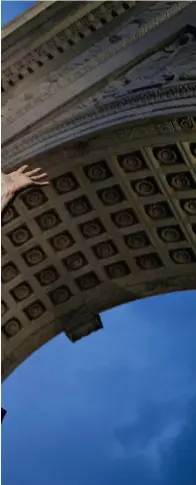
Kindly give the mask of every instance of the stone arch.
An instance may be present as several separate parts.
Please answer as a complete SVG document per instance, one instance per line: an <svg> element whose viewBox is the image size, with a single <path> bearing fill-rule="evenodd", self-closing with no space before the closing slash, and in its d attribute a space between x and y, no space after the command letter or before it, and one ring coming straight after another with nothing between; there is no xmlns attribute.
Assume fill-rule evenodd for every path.
<svg viewBox="0 0 196 485"><path fill-rule="evenodd" d="M196 163L195 142L196 125L193 117L181 117L177 119L161 119L141 124L129 123L65 145L60 145L54 150L30 159L32 165L39 163L48 170L52 185L43 190L32 188L18 195L3 215L2 242L2 378L7 377L12 370L29 355L55 335L63 331L73 342L103 327L98 313L114 306L139 298L171 291L196 288L196 203L195 192L196 184L195 167Z"/></svg>
<svg viewBox="0 0 196 485"><path fill-rule="evenodd" d="M33 188L18 195L3 214L2 244L2 378L4 378L31 353L58 333L64 331L73 342L102 327L99 312L120 304L150 295L196 287L196 129L195 112L196 7L194 2L77 2L55 2L36 5L2 30L2 170L9 171L24 161L34 166L39 164L48 171L52 184L44 190Z"/></svg>

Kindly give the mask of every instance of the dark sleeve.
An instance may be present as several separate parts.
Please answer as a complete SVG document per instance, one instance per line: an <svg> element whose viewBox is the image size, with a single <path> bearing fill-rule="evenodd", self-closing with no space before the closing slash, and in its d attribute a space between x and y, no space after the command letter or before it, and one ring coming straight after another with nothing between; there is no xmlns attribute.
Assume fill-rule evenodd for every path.
<svg viewBox="0 0 196 485"><path fill-rule="evenodd" d="M7 412L4 408L1 407L1 423L2 423L5 416Z"/></svg>

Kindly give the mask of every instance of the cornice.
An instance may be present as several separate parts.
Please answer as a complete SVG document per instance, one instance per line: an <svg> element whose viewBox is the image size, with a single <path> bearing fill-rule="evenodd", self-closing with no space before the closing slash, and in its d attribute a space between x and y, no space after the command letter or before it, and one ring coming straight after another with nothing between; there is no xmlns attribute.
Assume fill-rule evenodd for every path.
<svg viewBox="0 0 196 485"><path fill-rule="evenodd" d="M66 124L54 128L53 135L49 132L36 132L7 146L2 149L2 166L5 170L10 169L23 161L32 160L39 155L40 161L39 163L44 166L46 157L45 153L51 150L55 153L56 149L59 154L59 147L65 144L65 149L61 148L68 158L73 160L89 153L99 150L100 142L101 141L102 148L108 149L112 146L121 143L125 140L129 140L137 149L145 138L147 142L160 139L165 136L175 140L185 138L194 141L196 130L196 116L186 116L187 108L183 111L181 107L181 116L169 117L165 118L166 113L163 109L162 115L155 117L153 123L150 116L145 119L143 110L139 119L130 121L129 116L126 118L125 113L122 113L121 122L116 123L112 116L112 122L111 126L99 125L93 131L93 127L86 126L86 131L79 126L78 129L66 130ZM69 146L66 148L67 142Z"/></svg>
<svg viewBox="0 0 196 485"><path fill-rule="evenodd" d="M46 117L56 109L59 108L60 104L64 104L72 100L77 101L80 94L94 85L95 86L101 77L107 81L107 76L114 74L114 68L118 70L121 62L121 68L126 65L126 60L130 59L130 46L133 45L137 52L137 42L146 33L161 25L169 18L170 19L183 11L192 2L181 2L173 5L170 1L171 8L163 12L163 8L158 5L153 7L149 7L145 13L138 16L136 27L136 32L131 35L126 35L120 40L113 44L106 42L106 49L101 48L100 52L96 56L94 49L88 51L86 62L82 57L69 65L62 65L57 71L52 71L34 86L15 97L15 101L13 106L13 98L8 101L3 108L2 113L2 142L4 143L21 132L23 128L31 125L38 121L38 116ZM172 25L166 29L169 36L171 32ZM153 37L149 48L153 49L154 39ZM162 42L166 40L162 32ZM184 25L181 17L180 26ZM28 113L28 120L25 119ZM75 82L77 86L73 88ZM132 30L132 24L129 29ZM134 61L134 53L132 56ZM103 70L103 63L105 66Z"/></svg>

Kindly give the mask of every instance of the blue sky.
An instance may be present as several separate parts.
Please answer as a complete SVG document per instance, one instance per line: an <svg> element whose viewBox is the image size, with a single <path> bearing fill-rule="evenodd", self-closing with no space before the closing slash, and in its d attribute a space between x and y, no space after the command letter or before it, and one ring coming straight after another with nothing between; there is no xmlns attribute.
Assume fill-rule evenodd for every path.
<svg viewBox="0 0 196 485"><path fill-rule="evenodd" d="M195 292L183 292L134 302L106 312L102 316L104 329L73 345L62 335L49 342L20 366L3 384L3 404L8 410L2 429L2 485L11 485L128 485L196 485L196 473L195 453L196 445L196 357L195 353L196 331Z"/></svg>
<svg viewBox="0 0 196 485"><path fill-rule="evenodd" d="M183 292L138 301L110 310L102 315L104 329L74 345L63 335L58 336L25 361L2 385L2 404L8 411L2 427L2 485L196 485L196 462L195 458L196 440L196 354L195 350L196 334L196 292ZM2 2L3 23L22 11L32 2Z"/></svg>
<svg viewBox="0 0 196 485"><path fill-rule="evenodd" d="M35 1L16 1L18 0L13 1L1 0L1 25L3 25L8 22L9 22L16 17L16 16L21 14L22 12L36 3Z"/></svg>

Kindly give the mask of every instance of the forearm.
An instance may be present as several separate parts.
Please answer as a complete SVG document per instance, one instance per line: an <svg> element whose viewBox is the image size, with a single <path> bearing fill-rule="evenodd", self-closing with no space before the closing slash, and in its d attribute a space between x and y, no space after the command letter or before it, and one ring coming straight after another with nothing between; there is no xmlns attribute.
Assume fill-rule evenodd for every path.
<svg viewBox="0 0 196 485"><path fill-rule="evenodd" d="M14 193L14 192L12 189L10 184L9 183L9 175L5 175L5 174L1 172L1 213L9 203L13 197Z"/></svg>
<svg viewBox="0 0 196 485"><path fill-rule="evenodd" d="M1 197L1 212L3 212L3 211L7 205L8 205L11 200L13 196L13 193L9 193L11 194L6 194L6 195Z"/></svg>

